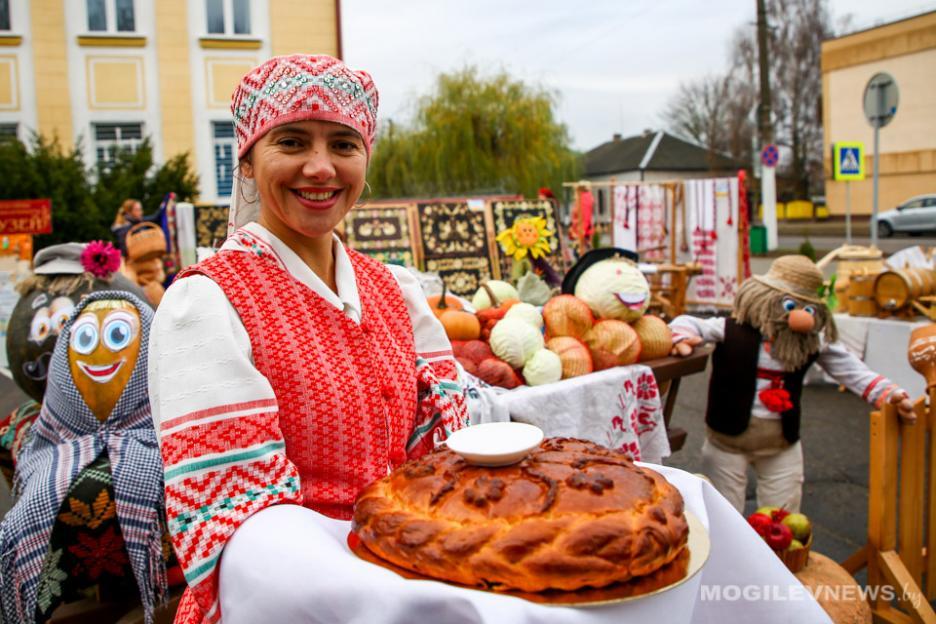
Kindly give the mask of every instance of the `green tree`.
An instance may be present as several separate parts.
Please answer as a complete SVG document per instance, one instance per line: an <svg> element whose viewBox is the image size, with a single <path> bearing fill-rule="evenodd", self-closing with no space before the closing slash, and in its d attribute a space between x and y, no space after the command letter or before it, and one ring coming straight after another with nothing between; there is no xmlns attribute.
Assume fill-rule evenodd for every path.
<svg viewBox="0 0 936 624"><path fill-rule="evenodd" d="M567 127L556 119L554 94L513 79L503 72L490 77L482 77L476 68L469 67L451 74L441 74L432 93L419 99L414 120L408 127L389 122L378 137L368 176L375 197L393 197L502 192L535 196L539 186L550 186L558 191L563 181L577 179L580 170L579 157L571 148Z"/></svg>

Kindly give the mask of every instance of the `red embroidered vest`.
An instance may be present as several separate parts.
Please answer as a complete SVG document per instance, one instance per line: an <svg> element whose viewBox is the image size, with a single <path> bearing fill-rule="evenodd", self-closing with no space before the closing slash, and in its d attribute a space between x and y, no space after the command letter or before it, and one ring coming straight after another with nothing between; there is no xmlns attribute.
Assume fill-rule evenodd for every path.
<svg viewBox="0 0 936 624"><path fill-rule="evenodd" d="M356 495L363 487L406 460L406 444L413 427L417 404L416 358L412 325L401 290L389 270L377 261L347 249L356 278L363 313L360 325L294 278L269 255L224 250L183 275L202 273L218 284L239 315L249 335L255 367L269 380L278 403L280 425L285 441L286 455L298 468L304 505L331 517L349 520Z"/></svg>

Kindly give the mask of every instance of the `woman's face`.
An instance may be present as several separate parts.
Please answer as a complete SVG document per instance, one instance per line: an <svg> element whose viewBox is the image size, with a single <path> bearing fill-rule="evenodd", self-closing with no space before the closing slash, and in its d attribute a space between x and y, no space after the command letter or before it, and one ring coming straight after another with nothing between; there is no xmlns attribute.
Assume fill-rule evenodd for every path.
<svg viewBox="0 0 936 624"><path fill-rule="evenodd" d="M142 206L140 202L135 202L132 206L130 210L129 216L136 220L141 220L143 216Z"/></svg>
<svg viewBox="0 0 936 624"><path fill-rule="evenodd" d="M300 235L306 238L328 237L361 195L365 182L367 158L363 140L357 132L341 124L321 121L302 121L276 127L263 136L251 149L249 160L242 163L242 173L255 181L260 200L261 220L279 237Z"/></svg>

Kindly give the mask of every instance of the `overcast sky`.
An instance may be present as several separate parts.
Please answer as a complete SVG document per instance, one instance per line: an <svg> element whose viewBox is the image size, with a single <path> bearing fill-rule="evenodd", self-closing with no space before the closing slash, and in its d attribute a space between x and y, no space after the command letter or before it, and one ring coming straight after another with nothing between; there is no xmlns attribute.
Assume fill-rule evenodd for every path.
<svg viewBox="0 0 936 624"><path fill-rule="evenodd" d="M344 58L350 66L370 71L380 91L380 120L409 121L416 98L431 91L436 75L474 64L487 73L503 69L515 77L556 91L558 98L558 118L568 126L575 149L588 150L611 138L615 131L627 136L663 126L659 115L681 82L709 73L720 73L726 68L730 41L737 27L754 27L756 0L341 0ZM936 0L830 0L834 24L845 14L852 14L852 31L936 9Z"/></svg>

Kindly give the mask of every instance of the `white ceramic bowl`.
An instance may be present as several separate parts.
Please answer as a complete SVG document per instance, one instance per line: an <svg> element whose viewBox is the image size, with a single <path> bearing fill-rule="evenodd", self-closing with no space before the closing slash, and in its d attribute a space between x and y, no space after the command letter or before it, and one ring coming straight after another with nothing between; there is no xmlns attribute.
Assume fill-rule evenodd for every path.
<svg viewBox="0 0 936 624"><path fill-rule="evenodd" d="M468 462L477 465L494 467L512 464L520 461L543 440L544 435L542 430L534 425L516 422L501 422L476 425L454 432L446 441L448 448L460 455Z"/></svg>

